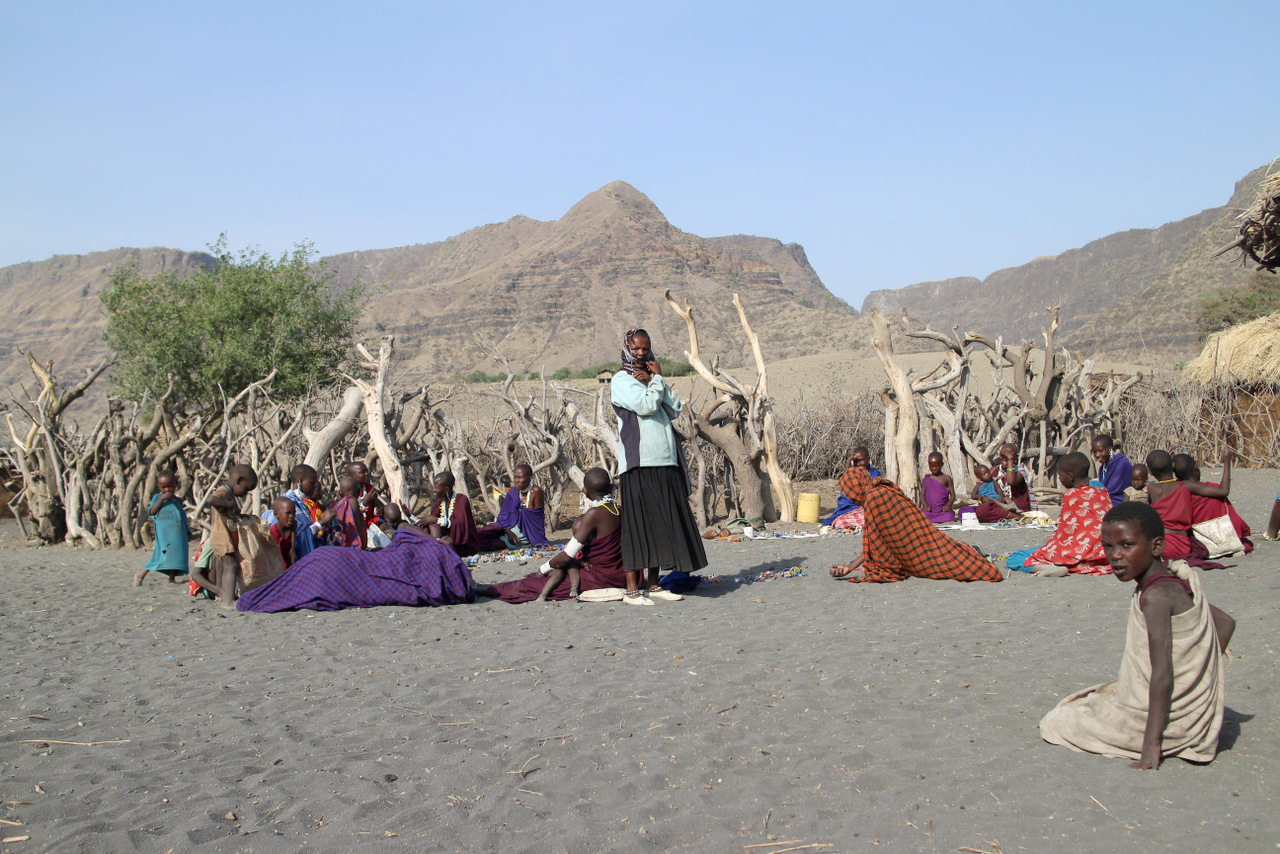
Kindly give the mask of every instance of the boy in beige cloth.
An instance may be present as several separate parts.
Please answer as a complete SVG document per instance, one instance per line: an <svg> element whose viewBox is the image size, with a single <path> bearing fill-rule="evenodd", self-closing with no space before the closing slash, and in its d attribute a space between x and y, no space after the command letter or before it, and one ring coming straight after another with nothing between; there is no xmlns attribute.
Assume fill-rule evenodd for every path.
<svg viewBox="0 0 1280 854"><path fill-rule="evenodd" d="M227 608L235 608L236 591L240 578L240 564L241 558L238 525L241 519L239 500L258 485L258 478L255 471L248 465L238 464L228 469L226 482L215 489L206 502L210 509L211 523L209 542L213 555L208 571L201 569L198 562L191 576L193 582L208 591Z"/></svg>
<svg viewBox="0 0 1280 854"><path fill-rule="evenodd" d="M1236 625L1232 617L1207 603L1198 573L1182 561L1163 562L1164 530L1159 515L1150 505L1127 501L1113 507L1103 518L1100 535L1106 557L1118 580L1136 582L1119 679L1067 696L1039 722L1042 738L1078 751L1137 760L1129 767L1156 771L1164 757L1173 756L1196 762L1209 762L1215 757L1224 708L1225 685L1222 658Z"/></svg>

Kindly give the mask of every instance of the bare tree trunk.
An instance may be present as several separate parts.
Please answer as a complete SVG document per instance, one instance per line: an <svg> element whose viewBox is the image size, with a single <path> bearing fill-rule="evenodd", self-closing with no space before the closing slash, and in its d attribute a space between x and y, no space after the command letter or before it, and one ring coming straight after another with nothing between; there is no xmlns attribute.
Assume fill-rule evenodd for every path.
<svg viewBox="0 0 1280 854"><path fill-rule="evenodd" d="M913 399L913 393L910 383L893 350L891 334L883 314L877 308L871 308L869 312L873 325L874 335L872 342L873 349L889 380L891 391L897 403L896 424L892 444L886 433L886 469L890 471L896 468L896 475L893 479L910 500L915 501L919 493L919 474L916 461L916 446L919 430L919 417ZM890 451L896 460L896 466L889 463Z"/></svg>
<svg viewBox="0 0 1280 854"><path fill-rule="evenodd" d="M320 472L331 450L339 444L359 423L358 419L364 404L361 389L353 385L346 390L340 410L325 426L316 431L304 429L303 434L308 446L303 462Z"/></svg>
<svg viewBox="0 0 1280 854"><path fill-rule="evenodd" d="M362 395L371 447L381 464L383 476L387 483L389 497L392 502L407 506L410 497L405 485L403 469L387 435L384 402L387 376L394 344L394 335L382 337L379 354L376 358L361 344L357 344L357 348L365 360L363 367L375 373L373 384L348 376L348 378L359 390Z"/></svg>

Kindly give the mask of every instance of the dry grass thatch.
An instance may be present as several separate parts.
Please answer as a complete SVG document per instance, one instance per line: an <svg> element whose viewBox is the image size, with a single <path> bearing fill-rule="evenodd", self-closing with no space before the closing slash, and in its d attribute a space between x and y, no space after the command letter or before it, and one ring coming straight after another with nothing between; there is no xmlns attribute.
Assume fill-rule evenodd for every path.
<svg viewBox="0 0 1280 854"><path fill-rule="evenodd" d="M1280 387L1280 312L1241 324L1213 335L1208 340L1200 355L1186 365L1184 373L1187 378L1206 388L1229 385Z"/></svg>
<svg viewBox="0 0 1280 854"><path fill-rule="evenodd" d="M1252 206L1238 217L1241 222L1238 231L1238 239L1214 255L1220 255L1235 249L1239 250L1243 260L1255 263L1258 269L1276 272L1280 267L1280 170L1276 170L1280 161L1273 161L1259 191L1258 198Z"/></svg>

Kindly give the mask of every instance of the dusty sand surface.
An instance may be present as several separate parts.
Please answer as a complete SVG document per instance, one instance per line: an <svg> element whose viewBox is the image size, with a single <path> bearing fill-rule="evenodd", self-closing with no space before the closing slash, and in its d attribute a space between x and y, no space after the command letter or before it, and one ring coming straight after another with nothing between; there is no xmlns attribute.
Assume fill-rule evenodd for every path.
<svg viewBox="0 0 1280 854"><path fill-rule="evenodd" d="M704 586L686 601L636 609L618 604L508 605L499 601L437 609L246 615L227 612L153 576L140 591L128 583L144 554L24 547L7 521L1 557L4 704L2 833L13 852L569 851L772 851L810 844L804 851L1274 851L1280 838L1276 623L1280 615L1280 546L1264 542L1236 568L1205 574L1210 600L1238 618L1220 755L1207 767L1171 760L1156 774L1129 770L1126 762L1076 753L1040 741L1036 723L1064 694L1115 678L1131 588L1109 577L1044 580L1018 574L998 585L913 580L895 585L851 585L828 578L827 566L857 553L858 537L711 544L711 574L739 579ZM1255 528L1266 520L1280 472L1251 472L1236 476L1235 503ZM1024 531L986 531L965 537L999 554L1040 539ZM511 563L480 566L481 581L508 579L528 568ZM806 576L749 583L763 569L801 566Z"/></svg>

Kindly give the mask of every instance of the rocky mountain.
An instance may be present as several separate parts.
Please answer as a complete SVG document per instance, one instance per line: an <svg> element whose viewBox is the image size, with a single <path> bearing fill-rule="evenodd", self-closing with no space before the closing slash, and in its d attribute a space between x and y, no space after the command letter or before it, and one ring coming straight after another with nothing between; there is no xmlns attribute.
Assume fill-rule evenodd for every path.
<svg viewBox="0 0 1280 854"><path fill-rule="evenodd" d="M704 357L721 356L726 365L750 363L751 354L730 299L739 293L768 360L863 347L866 325L854 309L825 289L800 246L762 237L738 236L703 238L672 226L649 199L625 182L614 182L582 199L557 221L537 221L523 216L475 228L439 243L347 253L322 259L335 271L337 285L359 279L377 289L364 318L369 333L394 332L405 378L426 381L480 368L494 374L501 369L486 350L501 352L516 370L582 368L616 360L626 328L643 325L652 333L657 354L680 361L689 341L684 323L663 301L665 289L694 306ZM32 348L42 361L53 359L60 377L73 379L107 352L100 336L106 324L99 297L113 268L136 262L145 276L166 268L188 273L215 260L206 254L167 249L121 249L0 268L0 312L11 320L0 333L0 344L11 356L0 368L0 383L7 387L30 376L18 353Z"/></svg>
<svg viewBox="0 0 1280 854"><path fill-rule="evenodd" d="M1240 180L1227 204L1154 229L1135 229L1116 233L1056 256L1039 258L1021 266L997 271L983 280L970 277L915 284L902 289L873 291L864 301L863 312L874 306L891 313L903 311L942 330L958 324L962 331L972 329L1039 341L1047 304L1062 306L1060 342L1083 353L1150 364L1187 358L1197 352L1195 309L1202 296L1219 287L1243 282L1252 271L1229 256L1212 257L1213 253L1233 239L1236 215L1253 202L1266 171L1264 166Z"/></svg>
<svg viewBox="0 0 1280 854"><path fill-rule="evenodd" d="M167 269L186 275L215 263L211 254L163 248L140 249L126 248L80 255L59 255L40 262L29 262L0 268L0 315L8 319L0 328L0 352L7 356L0 364L0 387L11 388L34 379L23 354L30 349L41 362L53 361L58 378L73 383L109 353L101 335L107 325L100 297L113 270L135 263L142 275L152 275Z"/></svg>
<svg viewBox="0 0 1280 854"><path fill-rule="evenodd" d="M485 348L502 353L517 371L589 366L617 360L624 332L635 325L649 329L658 354L678 359L689 344L684 322L664 303L666 289L694 306L703 356L721 355L729 366L751 360L731 298L739 293L768 360L862 346L865 335L856 311L825 289L800 246L767 238L744 236L703 238L672 226L649 198L624 182L614 182L585 197L557 221L536 221L523 216L470 230L440 243L351 253L327 258L342 283L360 276L365 283L386 287L368 308L367 319L378 329L396 333L411 372L442 373L499 368Z"/></svg>

